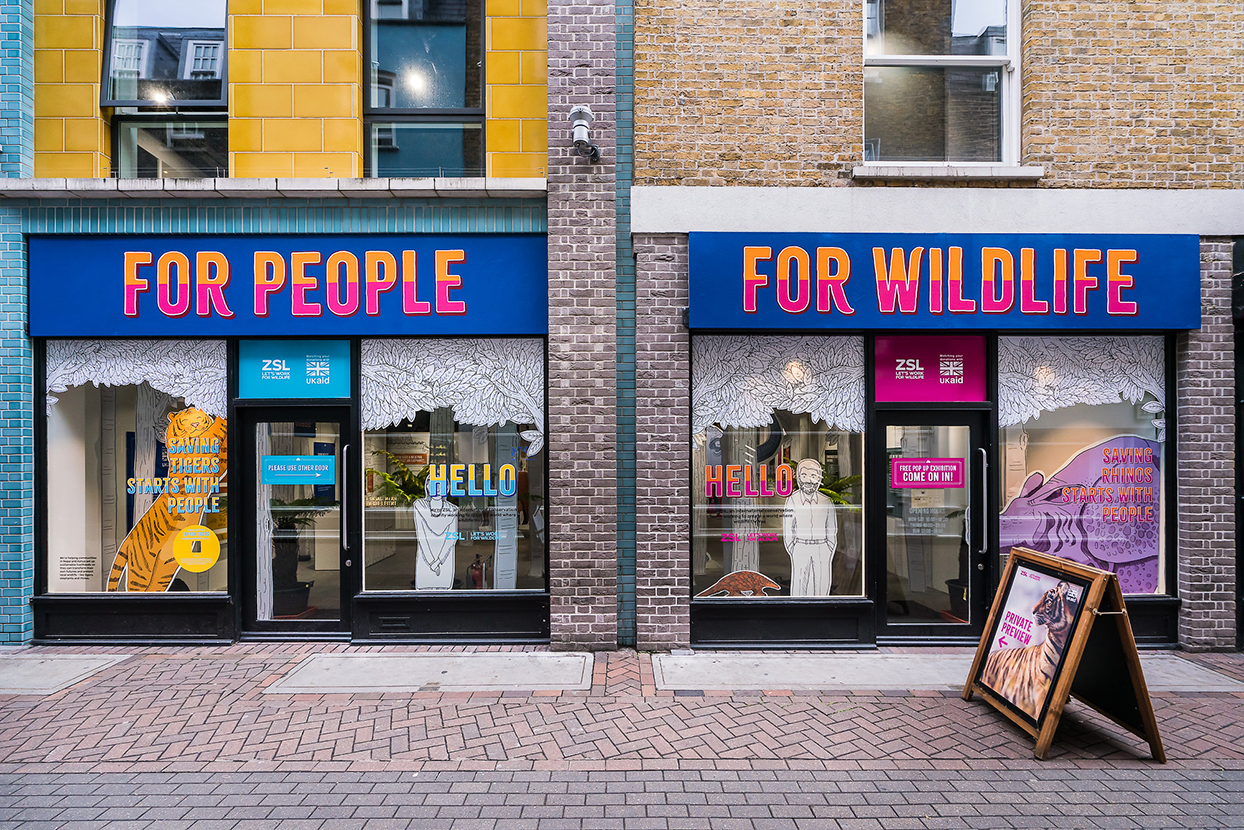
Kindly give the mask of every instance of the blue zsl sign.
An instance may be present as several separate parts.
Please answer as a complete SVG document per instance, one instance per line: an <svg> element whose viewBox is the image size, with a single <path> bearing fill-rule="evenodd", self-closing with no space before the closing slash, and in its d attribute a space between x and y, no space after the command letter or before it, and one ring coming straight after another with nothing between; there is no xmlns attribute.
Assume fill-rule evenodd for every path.
<svg viewBox="0 0 1244 830"><path fill-rule="evenodd" d="M1200 327L1200 239L1190 235L704 233L690 233L690 324L698 328L743 329L943 329L1191 329Z"/></svg>
<svg viewBox="0 0 1244 830"><path fill-rule="evenodd" d="M269 485L290 484L334 485L336 480L336 456L261 456L261 483Z"/></svg>
<svg viewBox="0 0 1244 830"><path fill-rule="evenodd" d="M239 398L347 398L351 396L351 358L349 340L242 340L239 345Z"/></svg>

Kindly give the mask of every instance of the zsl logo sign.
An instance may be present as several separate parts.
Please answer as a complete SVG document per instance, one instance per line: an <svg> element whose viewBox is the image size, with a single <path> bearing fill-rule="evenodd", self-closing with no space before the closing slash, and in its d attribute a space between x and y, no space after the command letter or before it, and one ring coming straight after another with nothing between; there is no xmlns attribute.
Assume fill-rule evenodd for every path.
<svg viewBox="0 0 1244 830"><path fill-rule="evenodd" d="M265 358L262 362L262 371L290 371L287 361L280 359L270 360Z"/></svg>
<svg viewBox="0 0 1244 830"><path fill-rule="evenodd" d="M897 359L895 372L923 372L923 369L918 359Z"/></svg>

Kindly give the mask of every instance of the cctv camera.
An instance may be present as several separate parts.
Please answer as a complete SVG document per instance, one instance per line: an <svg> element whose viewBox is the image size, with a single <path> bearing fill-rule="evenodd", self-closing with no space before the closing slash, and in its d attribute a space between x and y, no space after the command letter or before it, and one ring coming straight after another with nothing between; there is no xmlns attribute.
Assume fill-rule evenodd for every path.
<svg viewBox="0 0 1244 830"><path fill-rule="evenodd" d="M568 117L572 125L572 131L573 145L577 153L593 162L599 161L600 156L599 149L590 142L590 126L595 118L588 105L574 105L571 110Z"/></svg>

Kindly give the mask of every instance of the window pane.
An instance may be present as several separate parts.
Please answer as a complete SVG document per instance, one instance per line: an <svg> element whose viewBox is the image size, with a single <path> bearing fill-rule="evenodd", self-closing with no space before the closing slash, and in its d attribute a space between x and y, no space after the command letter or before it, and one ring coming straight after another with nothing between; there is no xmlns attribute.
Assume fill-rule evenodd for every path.
<svg viewBox="0 0 1244 830"><path fill-rule="evenodd" d="M866 4L866 55L1006 55L1006 0L869 0Z"/></svg>
<svg viewBox="0 0 1244 830"><path fill-rule="evenodd" d="M475 0L429 0L425 3L406 0L371 0L370 45L372 66L372 106L399 108L481 108L481 78L480 3Z"/></svg>
<svg viewBox="0 0 1244 830"><path fill-rule="evenodd" d="M113 592L227 591L227 494L226 418L213 416L145 382L137 385L106 386L87 383L56 392L49 408L47 438L48 589L50 593Z"/></svg>
<svg viewBox="0 0 1244 830"><path fill-rule="evenodd" d="M1016 337L999 339L999 419L1002 454L1002 510L999 522L1000 551L1005 557L1013 545L1026 547L1117 573L1126 594L1165 593L1164 517L1161 487L1166 461L1165 351L1162 337Z"/></svg>
<svg viewBox="0 0 1244 830"><path fill-rule="evenodd" d="M371 145L370 175L374 177L455 177L484 175L483 154L483 133L481 124L372 123L370 127Z"/></svg>
<svg viewBox="0 0 1244 830"><path fill-rule="evenodd" d="M187 102L217 102L223 97L222 86L225 56L226 0L116 0L113 10L109 64L105 72L109 101L149 101L161 106Z"/></svg>
<svg viewBox="0 0 1244 830"><path fill-rule="evenodd" d="M809 597L860 596L863 592L863 520L862 511L863 435L831 428L807 415L778 410L767 428L723 428L715 423L693 438L693 468L696 480L693 501L692 593L696 596L750 597L797 596Z"/></svg>
<svg viewBox="0 0 1244 830"><path fill-rule="evenodd" d="M443 407L390 427L365 432L364 529L365 581L366 590L544 589L545 550L542 464L539 456L527 461L533 425L507 422L498 426L477 426L457 421L451 408Z"/></svg>
<svg viewBox="0 0 1244 830"><path fill-rule="evenodd" d="M996 162L1001 160L1001 68L870 67L865 70L865 156L867 161L941 161Z"/></svg>
<svg viewBox="0 0 1244 830"><path fill-rule="evenodd" d="M117 176L121 178L200 178L228 176L228 151L227 124L223 121L190 121L174 120L128 121L122 120L113 125L118 134Z"/></svg>

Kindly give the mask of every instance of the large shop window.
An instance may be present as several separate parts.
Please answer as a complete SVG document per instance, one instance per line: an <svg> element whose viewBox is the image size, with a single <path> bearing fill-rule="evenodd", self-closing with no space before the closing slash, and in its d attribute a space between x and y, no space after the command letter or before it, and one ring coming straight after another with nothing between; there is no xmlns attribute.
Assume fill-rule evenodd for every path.
<svg viewBox="0 0 1244 830"><path fill-rule="evenodd" d="M864 591L863 532L864 343L862 337L784 337L704 336L693 339L692 556L692 592L694 596L748 598L862 596Z"/></svg>
<svg viewBox="0 0 1244 830"><path fill-rule="evenodd" d="M544 343L534 339L378 339L362 341L361 356L364 445L364 588L368 591L427 591L545 589L546 536L544 488Z"/></svg>
<svg viewBox="0 0 1244 830"><path fill-rule="evenodd" d="M368 174L373 177L482 176L484 168L482 3L478 0L429 0L423 3L406 0L370 0L368 49L371 71L367 127L369 138Z"/></svg>
<svg viewBox="0 0 1244 830"><path fill-rule="evenodd" d="M1162 490L1165 470L1167 400L1165 340L1158 336L1120 337L1001 337L998 348L1000 441L1002 446L1002 510L1000 518L1000 551L1005 557L1012 546L1019 545L1117 573L1124 591L1131 594L1166 593L1165 511Z"/></svg>
<svg viewBox="0 0 1244 830"><path fill-rule="evenodd" d="M1019 42L1017 14L1007 14L1013 0L867 0L865 7L865 162L955 162L1016 163L1013 110L1019 105L1014 50Z"/></svg>
<svg viewBox="0 0 1244 830"><path fill-rule="evenodd" d="M223 341L51 340L46 345L47 477L47 591L51 593L207 591L227 591L227 538L226 351Z"/></svg>

